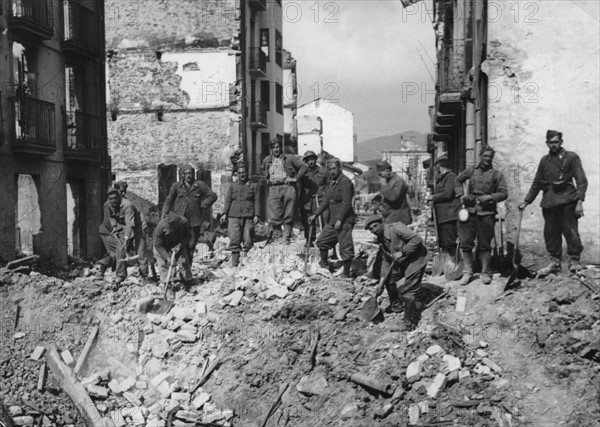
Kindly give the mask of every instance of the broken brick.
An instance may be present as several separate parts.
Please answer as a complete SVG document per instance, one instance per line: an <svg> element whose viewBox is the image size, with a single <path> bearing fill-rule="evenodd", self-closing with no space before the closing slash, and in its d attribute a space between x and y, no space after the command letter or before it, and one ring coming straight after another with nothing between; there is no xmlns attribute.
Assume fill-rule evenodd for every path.
<svg viewBox="0 0 600 427"><path fill-rule="evenodd" d="M66 350L61 353L61 357L66 365L71 366L75 364L75 361L69 350Z"/></svg>
<svg viewBox="0 0 600 427"><path fill-rule="evenodd" d="M41 346L37 346L32 353L30 357L31 359L35 361L39 361L42 357L45 351L45 347Z"/></svg>

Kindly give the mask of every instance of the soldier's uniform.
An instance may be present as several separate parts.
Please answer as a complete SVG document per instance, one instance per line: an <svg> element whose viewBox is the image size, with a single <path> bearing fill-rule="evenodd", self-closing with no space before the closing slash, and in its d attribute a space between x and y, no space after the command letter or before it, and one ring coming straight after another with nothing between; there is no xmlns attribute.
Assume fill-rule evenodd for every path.
<svg viewBox="0 0 600 427"><path fill-rule="evenodd" d="M456 198L455 189L456 174L451 171L448 171L439 175L432 194L431 199L434 205L438 230L439 245L441 249L452 256L455 255L457 236L457 226L458 212L460 209L460 200ZM448 157L441 156L435 161L437 163Z"/></svg>
<svg viewBox="0 0 600 427"><path fill-rule="evenodd" d="M223 213L227 215L228 219L228 233L230 240L229 248L232 252L233 256L239 258L240 251L246 253L253 247L254 237L254 217L258 215L260 207L259 189L257 183L245 182L236 182L231 184L226 195L224 209ZM237 265L237 261L233 260L232 264Z"/></svg>
<svg viewBox="0 0 600 427"><path fill-rule="evenodd" d="M412 215L407 197L408 197L409 187L405 181L396 173L392 173L391 177L387 183L381 187L380 192L383 198L381 205L381 214L386 224L395 223L400 221L407 225L412 223ZM378 172L389 170L391 171L391 165L385 161L376 166Z"/></svg>
<svg viewBox="0 0 600 427"><path fill-rule="evenodd" d="M172 212L160 220L153 234L154 255L157 261L161 283L166 283L171 257L170 252L178 245L182 248L176 255L176 260L179 264L180 276L185 285L192 281L191 260L187 249L192 236L189 224L185 217L179 215Z"/></svg>
<svg viewBox="0 0 600 427"><path fill-rule="evenodd" d="M319 204L322 203L324 193L329 177L327 169L317 164L313 167L308 166L304 176L300 182L300 197L301 217L304 229L305 237L308 241L309 227L313 226L313 231L312 235L314 240L316 237L316 224L309 225L308 220L309 216L315 213ZM316 154L311 151L307 151L303 157L304 161L313 156L317 158ZM325 211L323 220L327 222L326 213Z"/></svg>

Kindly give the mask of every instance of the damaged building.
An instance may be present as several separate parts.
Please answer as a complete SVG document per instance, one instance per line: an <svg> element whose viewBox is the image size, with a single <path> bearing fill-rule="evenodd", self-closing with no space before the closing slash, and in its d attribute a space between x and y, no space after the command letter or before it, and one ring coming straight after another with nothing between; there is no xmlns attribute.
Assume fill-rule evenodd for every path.
<svg viewBox="0 0 600 427"><path fill-rule="evenodd" d="M99 257L102 251L102 244L97 232L102 216L102 195L110 180L110 159L107 152L105 115L104 34L104 6L102 1L86 0L45 1L41 0L0 0L0 198L0 259L11 260L17 256L37 254L58 264L66 264L68 257L79 258Z"/></svg>
<svg viewBox="0 0 600 427"><path fill-rule="evenodd" d="M136 11L128 10L123 4L107 16L106 40L108 86L108 130L110 150L116 179L126 179L132 192L157 205L165 195L163 190L177 179L177 168L187 163L196 167L200 179L208 183L220 197L213 208L219 212L222 208L226 184L230 181L232 170L231 155L238 149L249 164L251 173L258 174L261 160L269 152L269 138L283 139L283 84L282 14L281 1L252 0L183 1L171 2L149 0L142 3L129 3Z"/></svg>
<svg viewBox="0 0 600 427"><path fill-rule="evenodd" d="M437 0L433 2L438 64L435 108L432 109L433 137L438 152L447 150L456 170L462 170L468 165L477 164L482 146L490 145L496 150L495 165L503 171L507 179L509 197L506 203L506 225L510 240L514 239L518 215L517 204L523 200L534 178L539 160L547 151L545 136L547 128L563 131L564 147L580 155L589 183L584 209L586 214L580 221L579 228L585 249L583 256L589 261L599 259L598 232L600 227L599 198L599 107L598 100L600 71L598 67L599 44L598 5L582 1L525 2L492 2L476 0ZM545 251L542 233L543 219L539 199L525 211L521 241L526 252L544 255Z"/></svg>

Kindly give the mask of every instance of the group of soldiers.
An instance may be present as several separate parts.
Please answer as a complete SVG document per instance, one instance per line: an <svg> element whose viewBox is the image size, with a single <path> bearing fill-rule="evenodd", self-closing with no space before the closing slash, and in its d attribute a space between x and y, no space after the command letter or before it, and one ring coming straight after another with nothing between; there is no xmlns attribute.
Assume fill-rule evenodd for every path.
<svg viewBox="0 0 600 427"><path fill-rule="evenodd" d="M281 141L271 140L271 152L262 163L262 171L268 187L267 209L269 222L279 243L291 243L294 214L299 206L307 244L319 248L321 268L329 268L329 252L338 244L343 267L342 278L350 278L354 249L352 234L357 218L353 208L354 188L352 181L343 174L341 160L333 158L324 166L317 164L318 156L312 151L306 152L300 161L297 156L283 153ZM473 278L473 251L476 240L482 268L481 282L491 284L491 241L494 237L497 205L509 196L504 174L493 166L494 149L486 145L481 151L479 163L455 175L445 153L436 158L437 178L432 194L428 199L436 213L439 245L448 257L454 257L458 240L464 263L464 273L460 283L466 286ZM387 291L390 302L387 311L404 313L404 326L410 330L418 323L422 307L417 297L427 265L427 250L421 237L408 226L413 220L407 197L410 188L386 161L376 164L381 186L376 209L378 214L368 217L364 227L375 235L379 248L370 276L378 281L377 294ZM587 181L578 155L562 148L562 133L549 130L545 139L550 153L543 157L530 190L519 209L523 210L543 190L544 196L541 204L545 221L544 238L553 262L538 272L543 275L561 271L562 234L566 237L571 271L580 269L579 258L583 249L576 222L582 215ZM164 205L161 218L153 234L153 254L159 269L161 282L166 282L169 268L177 258L183 286L192 284L191 260L198 242L205 242L211 250L216 238L203 214L217 199L217 195L203 182L195 180L193 168L183 169L183 180L172 185ZM109 190L100 232L108 254L99 264L98 273L101 277L109 266L116 266L117 284L125 280L127 249L137 254L142 278L147 278L149 269L143 217L126 197L127 185L121 182ZM254 226L259 222L259 185L249 181L248 167L239 161L235 169L237 178L228 188L220 221L228 227L232 266L236 266L254 245ZM469 211L466 218L458 218L461 207ZM317 223L321 223L321 231L316 239ZM399 290L397 284L403 277L405 281Z"/></svg>

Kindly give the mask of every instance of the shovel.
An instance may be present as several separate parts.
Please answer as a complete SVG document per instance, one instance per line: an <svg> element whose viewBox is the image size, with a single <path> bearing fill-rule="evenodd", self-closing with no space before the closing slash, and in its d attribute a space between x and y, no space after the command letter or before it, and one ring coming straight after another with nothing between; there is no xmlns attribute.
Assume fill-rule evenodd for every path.
<svg viewBox="0 0 600 427"><path fill-rule="evenodd" d="M455 256L455 264L453 265L450 263L446 263L444 267L444 276L447 281L454 281L459 279L463 274L463 270L464 268L460 253L461 253L460 248L460 240L458 240Z"/></svg>
<svg viewBox="0 0 600 427"><path fill-rule="evenodd" d="M437 253L433 256L432 265L432 276L436 277L444 274L444 258L441 254L439 242L439 237L437 225L437 221L435 207L432 207L432 210L435 234L436 235Z"/></svg>
<svg viewBox="0 0 600 427"><path fill-rule="evenodd" d="M139 311L145 313L153 313L161 315L167 314L174 305L174 301L168 298L168 292L171 285L171 281L174 269L176 251L172 250L171 258L164 290L163 298L158 298L150 297L141 302L138 308Z"/></svg>
<svg viewBox="0 0 600 427"><path fill-rule="evenodd" d="M394 267L396 264L395 258L391 263L383 279L384 287L378 288L375 296L369 297L363 304L360 309L360 316L363 320L368 321L373 321L381 314L381 310L377 302L377 297L383 293L383 289L389 280Z"/></svg>
<svg viewBox="0 0 600 427"><path fill-rule="evenodd" d="M513 271L510 276L505 286L503 291L505 292L511 289L514 289L520 286L521 282L520 278L529 277L529 272L525 268L520 265L520 258L518 255L519 249L519 241L521 226L523 215L523 210L520 210L519 220L518 224L517 233L513 255L512 264L513 262Z"/></svg>
<svg viewBox="0 0 600 427"><path fill-rule="evenodd" d="M305 260L304 271L304 275L306 275L308 267L309 261L310 253L312 238L313 228L314 228L312 224L310 224L309 227L308 239L306 245Z"/></svg>

